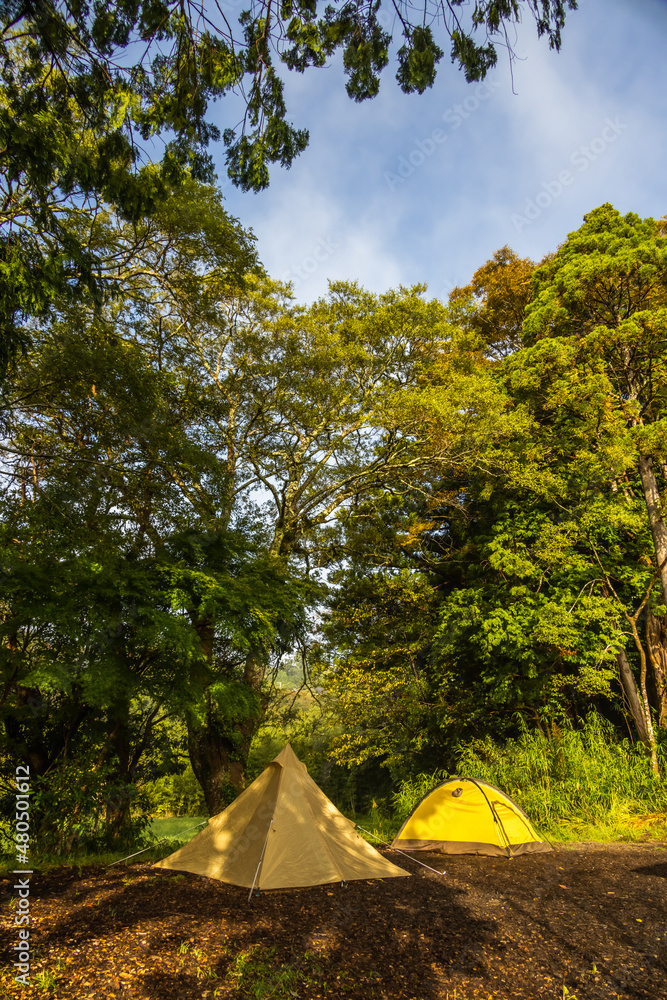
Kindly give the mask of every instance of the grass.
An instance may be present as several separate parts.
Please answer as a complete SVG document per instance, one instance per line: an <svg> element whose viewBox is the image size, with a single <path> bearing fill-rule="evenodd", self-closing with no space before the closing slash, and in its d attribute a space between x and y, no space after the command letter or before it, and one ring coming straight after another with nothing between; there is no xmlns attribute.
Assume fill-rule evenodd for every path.
<svg viewBox="0 0 667 1000"><path fill-rule="evenodd" d="M55 976L49 969L42 970L36 977L35 976L37 984L41 990L55 990L57 985Z"/></svg>
<svg viewBox="0 0 667 1000"><path fill-rule="evenodd" d="M343 996L358 986L358 982L341 970L332 976L326 970L323 957L307 951L292 962L282 963L276 958L275 949L264 945L254 945L237 954L226 976L227 983L233 983L238 996L250 1000L290 1000L297 997L312 997L317 989L317 995L330 995ZM369 981L366 985L369 998L375 995L374 984ZM371 972L369 980L374 978Z"/></svg>
<svg viewBox="0 0 667 1000"><path fill-rule="evenodd" d="M524 730L518 738L501 745L490 739L471 741L459 749L459 774L486 780L502 789L524 809L541 836L557 841L633 841L667 838L667 761L665 751L661 750L661 776L654 775L642 746L618 740L610 724L593 712L582 728L574 729L571 725L553 726L549 733ZM432 775L422 775L402 784L394 799L398 816L406 816L426 791L444 778L437 772Z"/></svg>
<svg viewBox="0 0 667 1000"><path fill-rule="evenodd" d="M610 724L597 714L591 714L585 725L576 730L570 725L552 726L549 733L524 730L519 737L502 745L488 739L471 741L459 748L458 773L489 781L510 795L527 813L541 837L553 841L639 841L667 839L667 746L660 747L661 777L654 775L641 745L618 740ZM394 814L388 817L375 807L367 814L351 816L361 836L376 847L391 842L405 818L423 795L448 776L442 772L418 775L402 783L394 797ZM156 844L138 855L132 861L156 861L171 853L201 830L205 817L152 818L148 830ZM68 856L42 855L31 857L31 866L37 871L60 865L81 866L85 864L109 865L135 853L131 850L90 854L84 848ZM11 871L15 866L15 857L5 855L0 861L0 870Z"/></svg>
<svg viewBox="0 0 667 1000"><path fill-rule="evenodd" d="M89 851L85 849L74 850L70 855L43 853L35 853L31 858L31 866L34 871L43 871L62 866L79 867L92 864L105 866L122 862L129 853L131 861L157 861L173 852L197 834L202 828L208 817L186 817L157 818L150 821L149 833L156 842L146 850L138 847L139 854L134 857L135 851L131 849L112 851ZM16 867L14 855L5 856L0 859L0 874L7 874Z"/></svg>
<svg viewBox="0 0 667 1000"><path fill-rule="evenodd" d="M375 847L382 846L382 843L390 844L400 827L400 820L395 817L388 817L381 815L377 809L373 809L369 814L357 814L353 817L348 817L356 824L359 835Z"/></svg>
<svg viewBox="0 0 667 1000"><path fill-rule="evenodd" d="M208 817L198 816L185 816L183 817L161 817L152 819L149 828L150 834L157 840L163 839L188 841L203 829Z"/></svg>

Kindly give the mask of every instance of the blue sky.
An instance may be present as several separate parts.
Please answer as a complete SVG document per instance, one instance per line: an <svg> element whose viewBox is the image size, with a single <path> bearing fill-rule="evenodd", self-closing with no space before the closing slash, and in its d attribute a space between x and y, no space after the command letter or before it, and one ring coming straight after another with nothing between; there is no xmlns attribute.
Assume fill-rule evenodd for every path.
<svg viewBox="0 0 667 1000"><path fill-rule="evenodd" d="M537 261L581 225L584 213L608 200L621 211L659 218L666 214L667 104L667 2L663 0L582 0L579 10L568 15L560 54L549 50L546 40L537 40L533 19L528 16L518 32L513 77L504 54L484 85L466 84L462 74L443 56L434 88L421 96L401 94L390 66L383 73L379 97L358 106L346 96L341 62L302 75L287 73L287 99L291 122L310 131L310 145L289 170L274 167L270 189L257 194L239 192L225 182L223 148L214 150L228 210L256 233L260 258L272 276L293 281L297 300L307 302L327 292L327 280L352 279L378 293L400 284L428 283L429 296L445 298L452 286L467 283L476 269L504 244Z"/></svg>

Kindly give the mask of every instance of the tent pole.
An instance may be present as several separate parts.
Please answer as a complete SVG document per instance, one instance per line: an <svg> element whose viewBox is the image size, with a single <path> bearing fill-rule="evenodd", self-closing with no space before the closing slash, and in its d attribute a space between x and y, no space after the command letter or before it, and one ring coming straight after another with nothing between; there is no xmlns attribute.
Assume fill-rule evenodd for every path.
<svg viewBox="0 0 667 1000"><path fill-rule="evenodd" d="M258 864L248 898L248 902L250 902L255 885L261 866L268 841L268 839L271 829L273 823L273 819L271 819L267 833Z"/></svg>
<svg viewBox="0 0 667 1000"><path fill-rule="evenodd" d="M386 842L375 836L374 834L355 824L356 828L367 834L375 839L384 846L408 858L408 859L417 863L431 871L439 875L445 875L446 871L441 872L429 866L408 854L396 848L394 848Z"/></svg>

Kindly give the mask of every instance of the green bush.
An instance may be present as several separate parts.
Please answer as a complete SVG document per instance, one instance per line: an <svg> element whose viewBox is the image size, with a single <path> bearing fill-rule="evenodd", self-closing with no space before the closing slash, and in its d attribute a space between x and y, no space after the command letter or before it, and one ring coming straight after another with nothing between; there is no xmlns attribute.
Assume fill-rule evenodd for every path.
<svg viewBox="0 0 667 1000"><path fill-rule="evenodd" d="M188 762L182 773L163 776L142 786L142 791L146 800L148 812L153 816L181 816L196 817L206 814L207 810L202 790L194 774L191 764Z"/></svg>
<svg viewBox="0 0 667 1000"><path fill-rule="evenodd" d="M90 747L69 757L62 757L43 775L36 774L31 779L30 829L31 841L31 854L35 856L63 856L82 850L122 850L144 845L147 820L145 816L145 802L140 791L133 785L118 779L113 761L100 764L96 759L100 750L96 747ZM0 802L0 851L11 853L14 849L12 815L15 808L11 785L5 780L4 794Z"/></svg>

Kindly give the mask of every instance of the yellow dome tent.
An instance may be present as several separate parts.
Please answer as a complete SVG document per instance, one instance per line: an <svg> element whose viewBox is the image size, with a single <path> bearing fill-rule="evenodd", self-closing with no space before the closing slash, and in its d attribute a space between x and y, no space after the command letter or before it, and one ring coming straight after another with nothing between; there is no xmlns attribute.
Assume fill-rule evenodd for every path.
<svg viewBox="0 0 667 1000"><path fill-rule="evenodd" d="M310 777L288 743L283 750L245 790L221 813L210 819L206 828L173 854L157 863L154 867L192 872L244 887L264 889L310 886L339 881L407 876L409 873L389 862L357 834L353 823L341 814Z"/></svg>
<svg viewBox="0 0 667 1000"><path fill-rule="evenodd" d="M448 854L467 854L513 856L528 853L551 851L553 847L539 839L527 816L511 798L494 786L482 780L454 777L438 785L422 798L395 837L391 847L408 851L428 850Z"/></svg>

